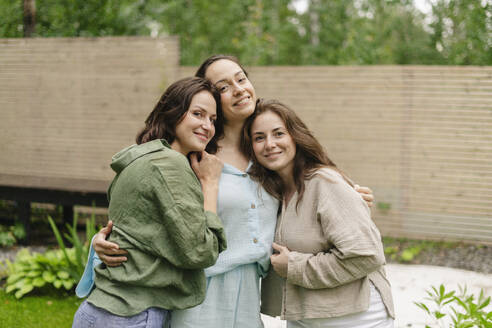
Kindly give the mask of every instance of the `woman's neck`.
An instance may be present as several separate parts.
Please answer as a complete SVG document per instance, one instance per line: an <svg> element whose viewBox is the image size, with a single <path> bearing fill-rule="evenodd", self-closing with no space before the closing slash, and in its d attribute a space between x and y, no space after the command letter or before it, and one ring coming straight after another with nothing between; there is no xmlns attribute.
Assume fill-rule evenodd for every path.
<svg viewBox="0 0 492 328"><path fill-rule="evenodd" d="M222 147L231 148L235 148L240 151L240 144L242 131L244 122L239 122L241 123L231 124L229 123L224 126L224 137L221 141L221 145Z"/></svg>
<svg viewBox="0 0 492 328"><path fill-rule="evenodd" d="M241 141L241 135L244 121L239 124L232 125L227 123L224 127L224 138L218 141L219 149L217 155L222 161L231 165L239 169L245 171L248 165L249 160L241 151L240 143Z"/></svg>

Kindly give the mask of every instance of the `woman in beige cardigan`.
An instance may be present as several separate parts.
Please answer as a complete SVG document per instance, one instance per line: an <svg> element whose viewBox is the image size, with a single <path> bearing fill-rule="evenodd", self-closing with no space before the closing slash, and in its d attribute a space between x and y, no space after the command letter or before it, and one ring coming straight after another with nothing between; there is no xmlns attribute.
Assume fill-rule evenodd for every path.
<svg viewBox="0 0 492 328"><path fill-rule="evenodd" d="M288 320L287 328L300 327L393 327L394 312L391 291L384 269L385 260L380 233L371 219L368 206L354 189L352 183L327 156L319 143L294 112L279 102L259 100L254 115L246 121L242 141L243 150L254 160L250 174L260 182L267 191L283 202L278 220L273 247L278 252L270 257L273 269L262 283L262 312Z"/></svg>

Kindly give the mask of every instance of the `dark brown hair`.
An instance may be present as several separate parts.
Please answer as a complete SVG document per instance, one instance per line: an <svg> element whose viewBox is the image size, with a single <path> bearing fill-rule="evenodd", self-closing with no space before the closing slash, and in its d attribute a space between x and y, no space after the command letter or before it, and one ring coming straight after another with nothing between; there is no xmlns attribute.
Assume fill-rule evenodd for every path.
<svg viewBox="0 0 492 328"><path fill-rule="evenodd" d="M215 62L221 60L229 60L235 63L242 69L246 76L248 78L248 74L244 68L240 63L237 57L230 55L223 55L219 54L217 55L213 55L204 60L196 72L195 75L197 77L205 78L206 72L209 66L213 64Z"/></svg>
<svg viewBox="0 0 492 328"><path fill-rule="evenodd" d="M330 160L322 146L294 111L276 100L269 100L259 99L257 103L255 111L245 122L241 139L241 149L245 155L252 159L253 164L249 172L254 179L261 183L265 190L281 201L285 188L282 180L278 174L260 165L256 159L252 146L251 128L254 121L258 116L267 112L272 112L278 115L284 123L296 146L296 154L294 158L294 167L293 172L295 185L299 196L296 206L302 198L304 191L304 184L305 180L311 178L318 168L328 167L333 169L340 173L349 184L353 186L352 182L337 168L334 162Z"/></svg>
<svg viewBox="0 0 492 328"><path fill-rule="evenodd" d="M217 118L215 124L215 134L206 147L206 151L215 155L218 149L217 140L223 137L224 129L224 121L219 92L208 80L197 77L190 77L176 81L167 88L154 108L145 121L145 126L141 132L139 132L136 138L136 143L140 144L157 139L164 139L170 144L175 140L176 134L175 135L176 127L184 117L190 106L193 97L198 93L202 91L210 92L215 99L216 105Z"/></svg>

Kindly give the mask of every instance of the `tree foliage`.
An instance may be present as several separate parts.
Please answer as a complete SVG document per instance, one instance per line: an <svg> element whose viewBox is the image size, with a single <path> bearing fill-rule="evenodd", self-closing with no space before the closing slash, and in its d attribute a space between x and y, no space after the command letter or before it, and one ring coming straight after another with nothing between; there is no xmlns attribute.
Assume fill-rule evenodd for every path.
<svg viewBox="0 0 492 328"><path fill-rule="evenodd" d="M36 30L33 36L48 37L143 35L179 35L181 44L181 64L196 65L212 53L236 54L247 65L311 65L384 64L492 65L492 0L428 0L433 10L426 16L414 7L413 0L306 0L307 8L304 12L296 11L291 0L245 0L239 1L217 0L37 0L36 5ZM0 37L22 37L22 0L0 0Z"/></svg>

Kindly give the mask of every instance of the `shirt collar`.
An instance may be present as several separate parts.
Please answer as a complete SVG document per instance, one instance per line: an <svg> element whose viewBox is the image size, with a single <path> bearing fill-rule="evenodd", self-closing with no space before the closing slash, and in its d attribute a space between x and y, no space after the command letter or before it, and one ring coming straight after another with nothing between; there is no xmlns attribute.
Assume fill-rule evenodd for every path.
<svg viewBox="0 0 492 328"><path fill-rule="evenodd" d="M250 161L245 171L243 171L229 164L225 163L224 164L222 171L223 173L236 175L241 176L246 176L248 171L252 165L252 162Z"/></svg>

